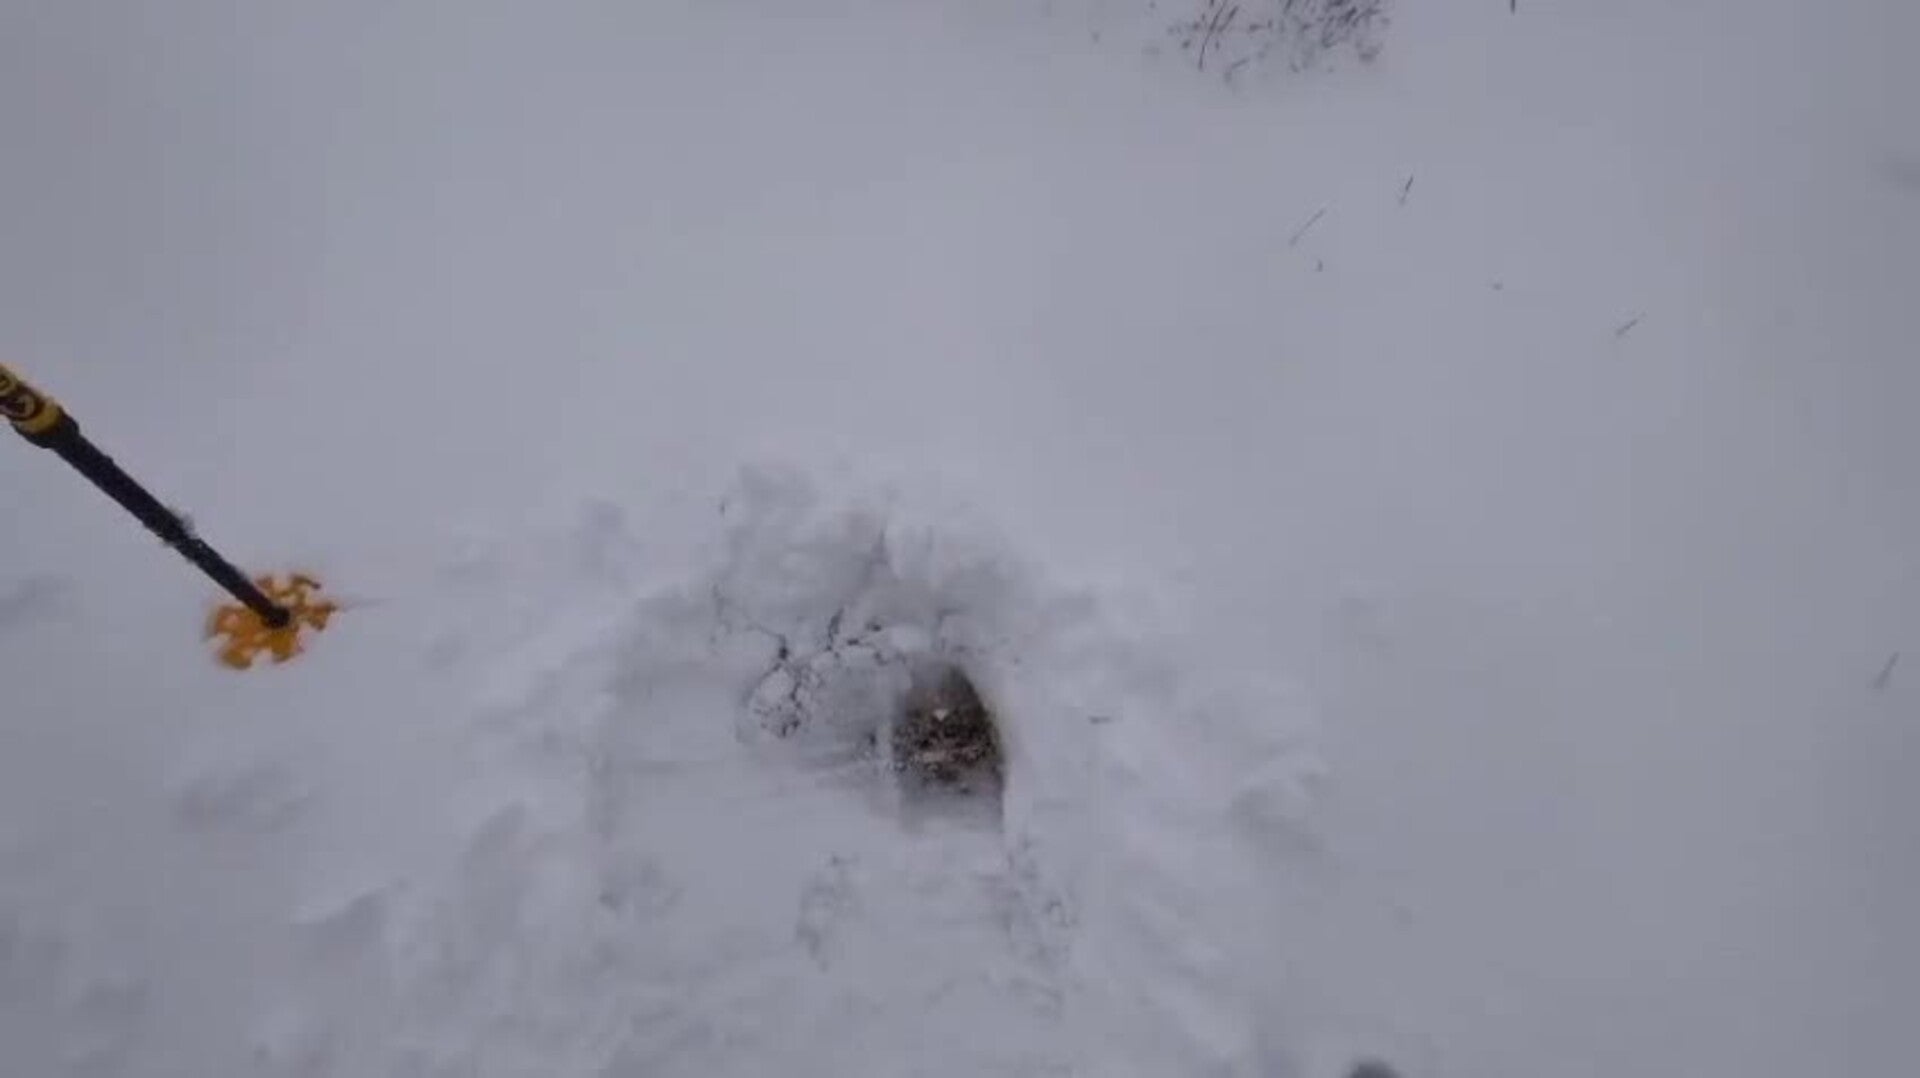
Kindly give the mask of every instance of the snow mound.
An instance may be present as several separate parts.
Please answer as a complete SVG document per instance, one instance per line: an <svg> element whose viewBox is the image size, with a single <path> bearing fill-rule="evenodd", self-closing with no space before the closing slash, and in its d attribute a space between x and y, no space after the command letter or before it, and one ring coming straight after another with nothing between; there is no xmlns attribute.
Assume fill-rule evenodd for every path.
<svg viewBox="0 0 1920 1078"><path fill-rule="evenodd" d="M1205 639L1170 625L1178 606L1146 585L1071 585L948 500L826 491L794 472L747 471L704 524L665 513L640 525L610 502L532 538L468 545L414 593L364 599L281 684L295 704L222 724L245 734L183 748L160 791L170 805L153 856L252 865L220 886L212 918L231 952L168 943L167 911L0 904L0 987L66 1034L31 1059L59 1060L92 1074L132 1074L169 1059L231 1059L262 1075L819 1075L1301 1073L1273 1036L1277 980L1239 932L1271 936L1272 874L1285 875L1317 771L1302 710L1283 684L1208 667ZM962 671L994 718L1001 766L990 796L916 794L885 747L905 701L941 669ZM75 953L93 917L133 917L114 929L135 942L106 961ZM199 984L205 1007L181 1009L181 984Z"/></svg>
<svg viewBox="0 0 1920 1078"><path fill-rule="evenodd" d="M1210 904L1248 900L1237 842L1295 811L1312 758L1293 737L1294 704L1246 689L1234 702L1187 703L1179 661L1146 635L1123 630L1090 590L1058 584L952 506L914 509L900 495L830 498L795 473L748 471L720 506L718 541L697 545L678 574L568 610L529 649L546 653L516 693L497 686L487 720L554 778L540 798L521 794L475 827L460 865L415 902L396 939L395 966L411 1043L436 1046L436 1068L640 1075L764 1073L773 1060L791 1074L1059 1074L1097 1064L1105 1074L1256 1056L1253 1005L1212 987L1233 943L1205 938ZM965 800L945 811L914 811L880 746L916 671L931 662L962 666L1001 721L1008 766L1003 800ZM1226 777L1189 773L1167 783L1155 738L1183 741L1190 761L1218 724L1273 730L1272 738L1218 744ZM641 578L642 545L603 515L575 549L630 552L591 571L607 582ZM1220 708L1269 710L1265 724ZM478 1043L459 1032L498 1030Z"/></svg>

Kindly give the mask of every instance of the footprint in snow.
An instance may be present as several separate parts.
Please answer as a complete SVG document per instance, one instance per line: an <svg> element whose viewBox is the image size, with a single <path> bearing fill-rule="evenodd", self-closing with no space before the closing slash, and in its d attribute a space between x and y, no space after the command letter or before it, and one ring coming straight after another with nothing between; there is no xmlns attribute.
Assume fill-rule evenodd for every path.
<svg viewBox="0 0 1920 1078"><path fill-rule="evenodd" d="M854 862L850 857L834 854L823 869L812 876L801 893L795 932L795 940L803 945L823 970L830 966L836 954L842 924L857 911L858 901L851 870Z"/></svg>
<svg viewBox="0 0 1920 1078"><path fill-rule="evenodd" d="M91 977L79 986L69 1001L71 1040L66 1052L67 1073L78 1075L113 1075L130 1073L129 1064L136 1055L137 1040L151 1005L151 987L145 979L131 974L117 973Z"/></svg>
<svg viewBox="0 0 1920 1078"><path fill-rule="evenodd" d="M268 836L284 830L300 817L313 793L289 767L274 761L236 760L204 764L174 784L172 799L175 817L188 829L204 833L224 831Z"/></svg>
<svg viewBox="0 0 1920 1078"><path fill-rule="evenodd" d="M0 632L15 628L23 628L33 623L45 620L62 612L69 607L73 599L73 584L64 578L48 576L35 576L0 586Z"/></svg>

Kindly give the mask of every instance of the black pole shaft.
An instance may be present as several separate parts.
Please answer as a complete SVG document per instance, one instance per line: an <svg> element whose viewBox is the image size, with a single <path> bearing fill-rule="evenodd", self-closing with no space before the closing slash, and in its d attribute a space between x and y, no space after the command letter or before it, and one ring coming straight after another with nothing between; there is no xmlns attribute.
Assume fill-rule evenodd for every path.
<svg viewBox="0 0 1920 1078"><path fill-rule="evenodd" d="M140 521L146 527L259 616L270 628L282 628L291 621L291 612L268 597L254 583L194 533L188 525L156 499L81 433L78 423L63 413L49 430L35 434L22 433L31 441L54 452Z"/></svg>

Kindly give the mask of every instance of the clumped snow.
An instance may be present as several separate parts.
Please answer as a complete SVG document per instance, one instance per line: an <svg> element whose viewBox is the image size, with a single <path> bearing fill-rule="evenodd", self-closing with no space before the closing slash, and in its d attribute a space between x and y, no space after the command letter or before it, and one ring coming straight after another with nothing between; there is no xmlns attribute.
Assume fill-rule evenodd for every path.
<svg viewBox="0 0 1920 1078"><path fill-rule="evenodd" d="M0 448L0 991L0 1070L10 1075L1142 1075L1459 1078L1865 1074L1910 1070L1920 864L1912 838L1920 586L1920 364L1920 236L1911 5L1885 2L1813 31L1800 3L1284 4L1352 37L1213 35L1203 71L1177 30L1218 7L1112 0L963 4L339 4L293 8L186 0L166 7L0 4L0 354L68 403L98 441L249 570L315 572L344 609L297 663L232 673L197 638L210 588L43 452ZM938 669L962 669L993 718L999 781L970 795L930 796L893 765L898 724Z"/></svg>

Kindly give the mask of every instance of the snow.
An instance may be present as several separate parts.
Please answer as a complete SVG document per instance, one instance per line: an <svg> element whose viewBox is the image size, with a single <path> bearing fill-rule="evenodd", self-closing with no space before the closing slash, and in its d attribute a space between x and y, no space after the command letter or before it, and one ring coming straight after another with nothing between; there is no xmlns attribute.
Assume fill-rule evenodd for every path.
<svg viewBox="0 0 1920 1078"><path fill-rule="evenodd" d="M1819 21L1785 1L1395 4L1377 57L1199 72L1144 3L561 5L85 6L29 1L0 8L0 356L67 403L98 442L247 567L315 571L347 607L297 664L234 675L195 637L210 587L42 452L0 451L11 524L0 539L0 1055L17 1075L1191 1074L1339 1078L1362 1056L1423 1077L1903 1073L1920 959L1915 703L1920 601L1919 366L1920 209L1911 5L1880 0ZM1002 802L926 802L864 756L915 662L960 661L999 717L1009 760ZM811 720L796 737L770 730L792 705Z"/></svg>

